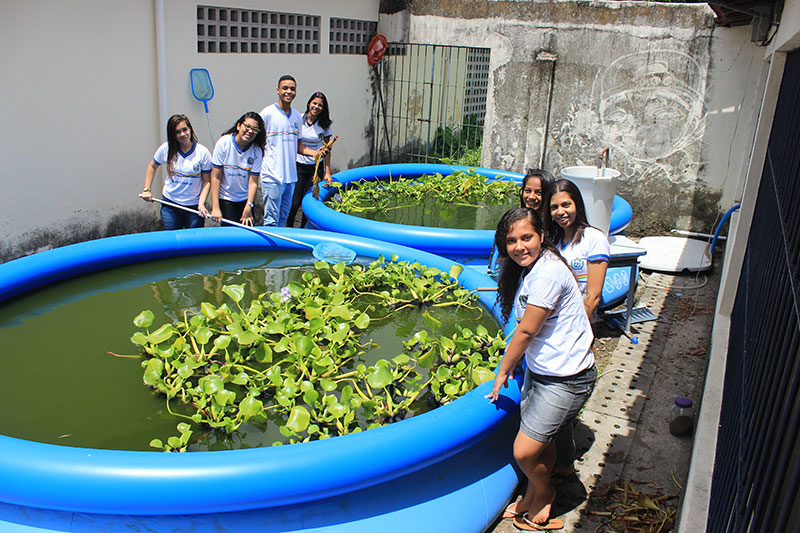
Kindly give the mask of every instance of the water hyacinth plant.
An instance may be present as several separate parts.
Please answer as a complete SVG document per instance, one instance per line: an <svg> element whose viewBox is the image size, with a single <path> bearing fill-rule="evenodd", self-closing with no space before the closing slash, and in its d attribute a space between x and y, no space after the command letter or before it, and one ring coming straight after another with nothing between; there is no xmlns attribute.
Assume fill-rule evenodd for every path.
<svg viewBox="0 0 800 533"><path fill-rule="evenodd" d="M357 214L368 210L386 213L388 210L418 205L426 200L440 206L460 206L477 207L483 205L503 205L516 198L519 192L519 185L513 181L501 180L490 180L471 169L467 170L457 170L446 176L438 173L411 179L398 178L381 181L358 181L335 195L330 206L343 214ZM333 185L341 187L336 181Z"/></svg>
<svg viewBox="0 0 800 533"><path fill-rule="evenodd" d="M456 333L449 336L438 334L442 323L429 312L433 307L478 308L475 294L457 284L462 267L455 265L448 273L416 263L398 262L394 255L389 262L382 257L368 265L316 262L312 271L277 291L257 295L246 304L244 285L225 285L222 290L231 300L216 306L203 301L199 313L185 312L183 320L154 327L152 311L144 310L133 321L140 330L130 339L142 352L143 383L164 395L168 412L187 421L178 424L178 435L150 442L153 447L167 451L186 451L195 427L233 433L243 424L258 425L276 424L285 439L272 444L301 442L358 432L411 416L416 412L447 403L492 378L505 344L501 331L493 335L482 325L470 329L456 325ZM387 355L370 365L360 358L374 343L365 332L369 326L405 310L422 310L425 327L410 333L401 353Z"/></svg>

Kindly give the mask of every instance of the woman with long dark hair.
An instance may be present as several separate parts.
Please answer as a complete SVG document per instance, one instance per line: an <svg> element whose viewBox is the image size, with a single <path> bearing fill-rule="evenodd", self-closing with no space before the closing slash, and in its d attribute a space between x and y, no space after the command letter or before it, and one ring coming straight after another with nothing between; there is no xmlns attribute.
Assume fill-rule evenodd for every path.
<svg viewBox="0 0 800 533"><path fill-rule="evenodd" d="M253 217L252 213L266 140L264 121L258 113L251 111L241 116L234 125L222 135L216 143L212 157L211 187L212 205L212 217L218 220L222 217L226 219L253 226ZM204 195L200 201L205 201Z"/></svg>
<svg viewBox="0 0 800 533"><path fill-rule="evenodd" d="M167 141L158 148L146 169L144 188L140 196L147 201L152 201L153 195L151 189L157 169L166 163L166 175L162 192L162 198L172 203L198 210L202 213L208 214L201 200L210 188L211 155L208 149L197 142L197 138L188 117L182 114L177 114L170 117L166 127ZM166 230L203 227L205 218L161 203L161 219Z"/></svg>
<svg viewBox="0 0 800 533"><path fill-rule="evenodd" d="M302 125L299 140L304 146L313 150L319 150L332 136L330 115L328 101L325 95L319 91L312 94L308 101L306 110L302 117ZM324 157L324 161L318 168L313 157L300 154L296 156L297 180L287 221L287 226L292 227L304 196L311 187L315 177L314 172L316 167L318 173L317 177L324 180L329 185L332 181L330 163L330 151ZM307 218L303 213L301 227L306 226Z"/></svg>
<svg viewBox="0 0 800 533"><path fill-rule="evenodd" d="M543 208L555 182L553 175L548 171L540 169L529 169L523 179L520 194L520 207L527 207L536 210L542 218L544 216Z"/></svg>
<svg viewBox="0 0 800 533"><path fill-rule="evenodd" d="M496 402L501 388L507 387L519 363L524 359L526 368L520 408L520 427L513 445L514 458L528 479L526 492L518 502L509 505L504 516L514 518L516 527L523 530L554 529L563 526L563 521L549 518L556 493L550 479L556 458L554 439L559 432L571 431L572 423L591 394L597 375L592 349L593 335L575 278L556 248L545 240L542 223L536 211L528 208L517 208L506 213L499 222L494 239L502 258L498 284L498 302L503 316L507 321L513 312L518 325L498 368L492 391L487 397Z"/></svg>
<svg viewBox="0 0 800 533"><path fill-rule="evenodd" d="M585 206L579 189L572 181L561 179L555 182L545 215L547 235L557 247L572 269L580 287L587 315L592 318L601 299L604 281L610 254L609 242L603 232L591 226L587 219Z"/></svg>

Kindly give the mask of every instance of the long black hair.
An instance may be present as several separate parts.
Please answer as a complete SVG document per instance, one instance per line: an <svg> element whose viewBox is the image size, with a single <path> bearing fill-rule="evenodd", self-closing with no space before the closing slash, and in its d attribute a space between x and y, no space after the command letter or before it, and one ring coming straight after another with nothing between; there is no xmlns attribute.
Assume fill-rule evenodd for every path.
<svg viewBox="0 0 800 533"><path fill-rule="evenodd" d="M185 122L190 131L190 139L192 143L196 143L197 139L191 123L186 115L180 114L175 114L169 118L166 126L168 147L167 164L167 170L168 174L172 174L173 164L179 150L179 143L177 139L177 135L176 130L180 122Z"/></svg>
<svg viewBox="0 0 800 533"><path fill-rule="evenodd" d="M554 176L548 171L541 169L528 169L526 174L523 179L520 191L520 207L526 207L526 205L523 197L523 193L528 181L532 178L538 178L540 182L542 194L542 203L540 209L540 215L542 215L545 208L549 209L548 203L549 201L549 195L555 182Z"/></svg>
<svg viewBox="0 0 800 533"><path fill-rule="evenodd" d="M328 129L333 122L330 118L328 101L324 93L318 91L313 93L308 100L305 112L306 116L310 116L310 102L316 98L320 98L323 103L323 108L317 120L317 121L322 129Z"/></svg>
<svg viewBox="0 0 800 533"><path fill-rule="evenodd" d="M579 189L572 181L565 179L558 179L553 186L550 198L559 192L566 192L574 203L576 208L576 215L574 225L576 230L571 242L579 242L582 238L584 229L591 226L588 221L586 213L586 208ZM560 244L564 238L564 230L553 218L549 204L545 210L545 225L548 237L555 243Z"/></svg>
<svg viewBox="0 0 800 533"><path fill-rule="evenodd" d="M253 144L262 150L262 156L265 151L266 137L265 124L262 117L256 111L251 111L242 115L232 127L223 133L223 136L229 134L236 134L240 125L248 118L255 120L257 122L259 130L252 144Z"/></svg>
<svg viewBox="0 0 800 533"><path fill-rule="evenodd" d="M524 269L509 257L507 247L507 238L513 225L523 220L528 220L535 232L540 236L542 252L549 251L557 257L569 268L556 247L544 238L543 224L539 215L535 210L525 207L508 210L499 221L495 234L494 241L500 256L500 270L498 278L498 289L497 298L504 320L508 320L514 306L514 298Z"/></svg>

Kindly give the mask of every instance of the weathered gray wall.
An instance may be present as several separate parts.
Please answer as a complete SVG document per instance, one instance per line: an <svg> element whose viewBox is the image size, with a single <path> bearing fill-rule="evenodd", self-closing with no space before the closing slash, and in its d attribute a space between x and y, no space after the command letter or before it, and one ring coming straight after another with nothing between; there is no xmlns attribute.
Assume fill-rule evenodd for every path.
<svg viewBox="0 0 800 533"><path fill-rule="evenodd" d="M448 0L413 0L408 38L410 42L479 46L492 48L489 97L483 153L483 166L519 172L544 162L544 167L552 171L575 164L594 164L596 153L603 146L611 146L611 166L623 172L618 193L630 202L634 209L633 230L650 233L680 227L708 231L718 215L726 177L732 169L723 161L731 146L753 136L744 127L752 122L754 90L739 88L748 84L745 76L764 67L755 60L759 52L740 32L718 47L723 55L735 44L734 54L744 55L750 69L731 69L741 63L738 57L720 60L715 96L738 100L732 115L715 117L717 138L707 138L708 108L723 109L707 102L710 73L714 71L711 54L713 27L713 12L704 4L587 1L527 2ZM731 118L740 127L735 144L730 130ZM555 56L555 61L544 61L545 51ZM716 170L712 177L706 171L709 166ZM750 88L762 82L756 78Z"/></svg>

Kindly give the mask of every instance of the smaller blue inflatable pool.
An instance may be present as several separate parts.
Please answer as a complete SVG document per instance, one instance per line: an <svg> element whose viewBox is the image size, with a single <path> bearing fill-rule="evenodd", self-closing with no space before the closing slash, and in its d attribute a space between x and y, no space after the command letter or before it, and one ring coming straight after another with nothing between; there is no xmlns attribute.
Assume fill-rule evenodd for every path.
<svg viewBox="0 0 800 533"><path fill-rule="evenodd" d="M332 197L337 189L321 187L319 199L315 199L310 192L303 198L302 208L309 221L309 227L358 236L375 238L444 256L485 272L493 249L494 231L441 228L396 224L371 220L341 213L326 206L324 202ZM402 177L413 178L437 173L448 175L457 170L472 170L489 179L511 180L521 183L523 174L489 169L451 165L420 163L416 164L393 164L369 166L350 169L335 174L334 179L346 187L363 180L371 181ZM600 308L606 309L617 305L627 297L629 272L627 268L609 268L602 294ZM632 209L630 204L619 196L614 196L609 233L613 235L622 232L632 220Z"/></svg>

